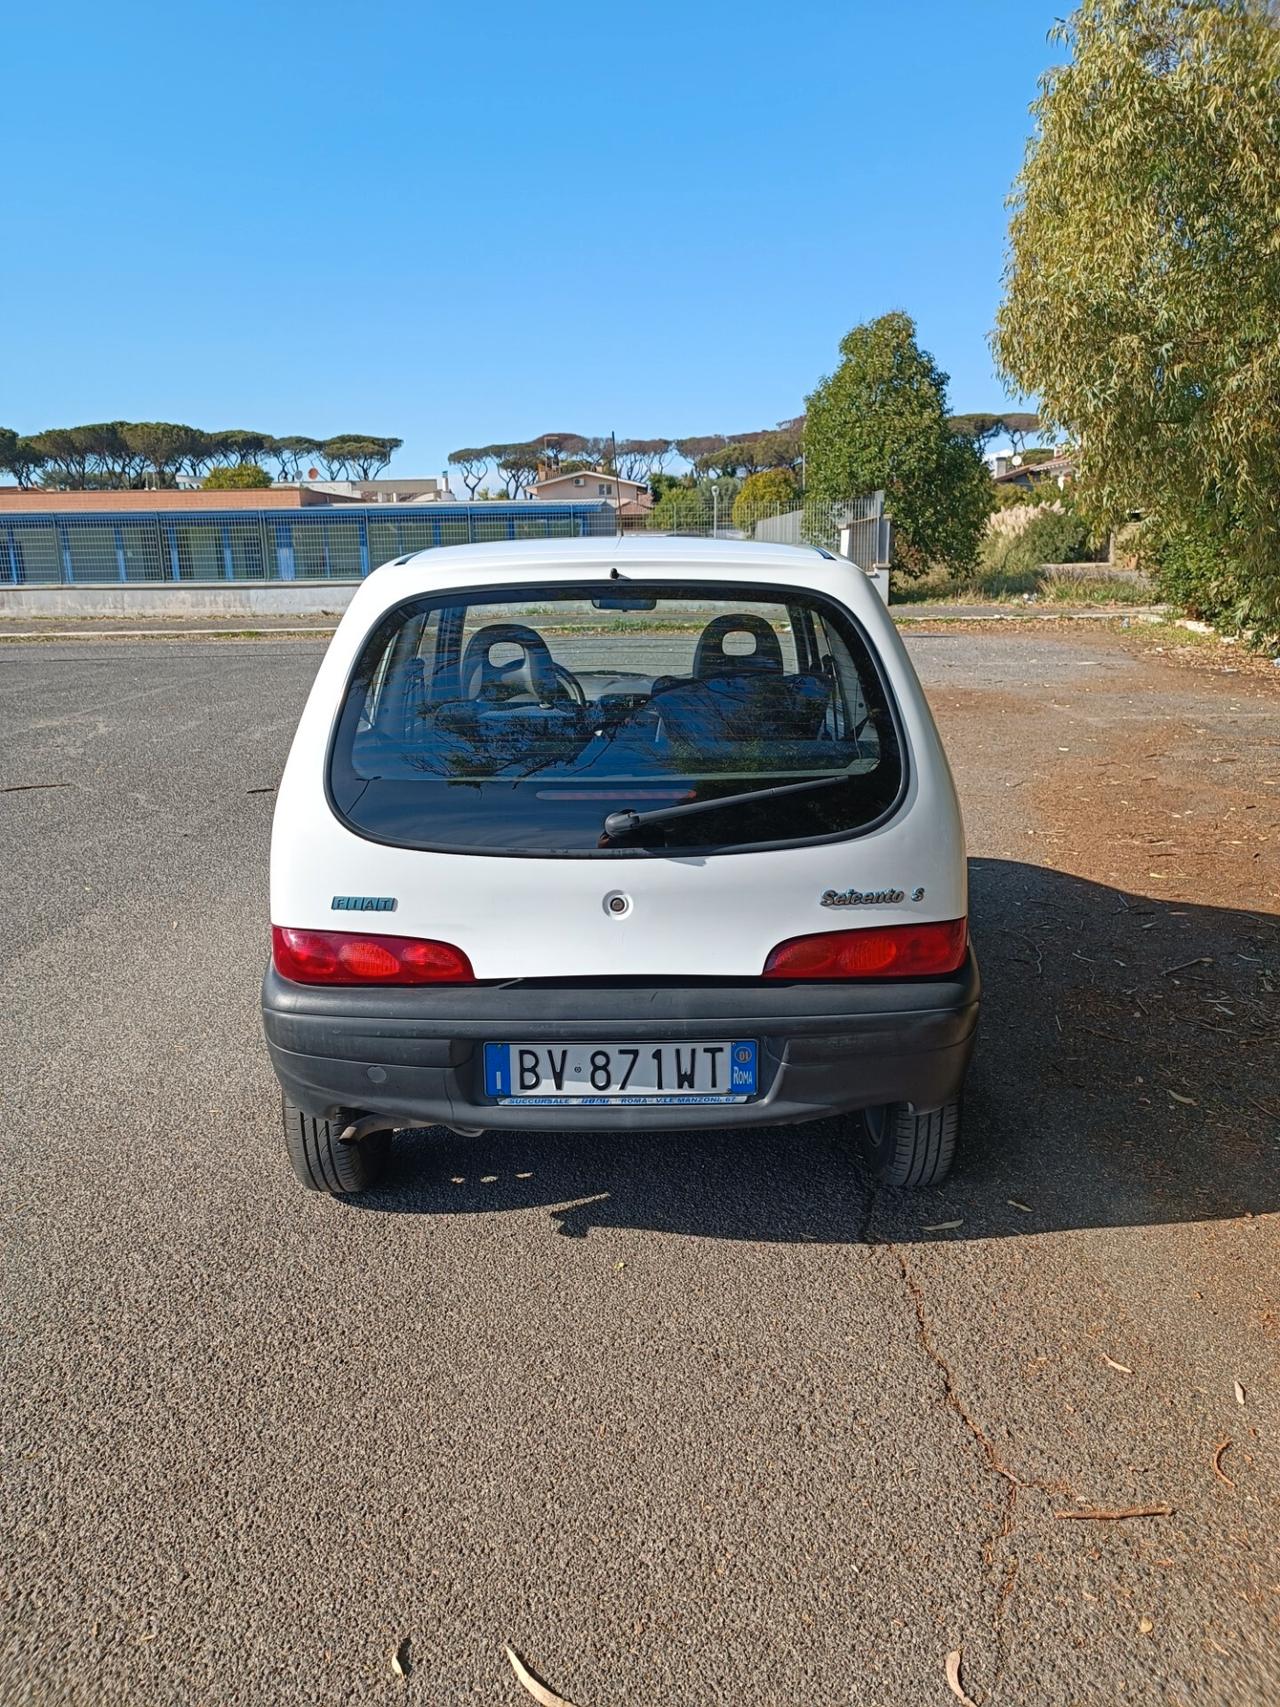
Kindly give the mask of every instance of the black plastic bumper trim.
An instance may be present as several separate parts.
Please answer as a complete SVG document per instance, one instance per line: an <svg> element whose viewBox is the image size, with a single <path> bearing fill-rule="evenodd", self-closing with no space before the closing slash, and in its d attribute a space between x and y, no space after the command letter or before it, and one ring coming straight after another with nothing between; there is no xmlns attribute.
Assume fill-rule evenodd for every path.
<svg viewBox="0 0 1280 1707"><path fill-rule="evenodd" d="M264 1027L275 1072L290 1100L320 1115L351 1107L394 1116L410 1123L541 1129L620 1127L650 1129L794 1122L894 1101L935 1108L958 1094L973 1046L981 986L972 953L960 971L946 979L838 984L749 982L634 985L519 981L500 985L367 989L297 986L269 969L263 984ZM541 1107L497 1104L484 1097L477 1044L485 1040L695 1040L728 1034L757 1038L761 1047L761 1095L749 1104L647 1108Z"/></svg>

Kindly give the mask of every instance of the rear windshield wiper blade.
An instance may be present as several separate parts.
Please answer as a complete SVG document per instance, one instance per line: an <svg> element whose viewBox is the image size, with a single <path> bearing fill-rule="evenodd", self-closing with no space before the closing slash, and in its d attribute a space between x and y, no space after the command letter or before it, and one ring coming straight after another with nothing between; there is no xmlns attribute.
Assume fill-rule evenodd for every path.
<svg viewBox="0 0 1280 1707"><path fill-rule="evenodd" d="M630 808L608 814L603 823L604 835L611 839L634 831L646 825L753 801L762 801L820 788L849 780L849 772L809 779L800 782L745 791L725 796L638 812Z"/></svg>

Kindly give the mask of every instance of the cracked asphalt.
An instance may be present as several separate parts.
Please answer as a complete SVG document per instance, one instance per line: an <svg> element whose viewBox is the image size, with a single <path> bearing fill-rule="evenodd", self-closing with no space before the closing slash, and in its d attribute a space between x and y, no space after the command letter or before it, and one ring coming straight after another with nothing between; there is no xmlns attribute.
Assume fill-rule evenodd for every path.
<svg viewBox="0 0 1280 1707"><path fill-rule="evenodd" d="M0 1599L0 1702L225 1707L527 1701L501 1655L504 1641L577 1707L792 1703L944 1707L951 1650L974 1703L1261 1707L1280 1702L1280 829L1280 684L1216 652L1171 656L1115 631L947 628L909 637L946 739L966 810L986 997L960 1169L947 1185L909 1198L867 1190L838 1125L745 1134L400 1138L390 1187L358 1208L302 1194L286 1170L255 1003L266 944L266 864L273 786L321 648L308 640L0 645L0 843L4 853L2 1393L5 1567Z"/></svg>

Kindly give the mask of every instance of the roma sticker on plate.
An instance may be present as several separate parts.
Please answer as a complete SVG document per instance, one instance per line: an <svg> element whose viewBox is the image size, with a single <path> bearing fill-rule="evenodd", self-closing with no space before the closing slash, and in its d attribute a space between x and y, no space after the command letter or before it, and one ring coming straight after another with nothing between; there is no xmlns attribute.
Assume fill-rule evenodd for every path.
<svg viewBox="0 0 1280 1707"><path fill-rule="evenodd" d="M758 1044L753 1040L715 1040L690 1043L644 1042L601 1042L577 1044L486 1043L484 1047L485 1094L502 1103L601 1105L738 1103L756 1096L758 1085Z"/></svg>

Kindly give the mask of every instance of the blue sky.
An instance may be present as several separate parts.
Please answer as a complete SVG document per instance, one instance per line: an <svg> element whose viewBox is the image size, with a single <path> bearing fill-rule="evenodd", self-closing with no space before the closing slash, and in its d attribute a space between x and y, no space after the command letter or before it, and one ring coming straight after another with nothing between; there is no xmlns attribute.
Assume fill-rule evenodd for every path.
<svg viewBox="0 0 1280 1707"><path fill-rule="evenodd" d="M143 1L120 8L65 0L57 8L15 7L3 30L8 148L0 299L6 347L0 370L0 423L24 430L104 418L167 419L277 433L389 432L407 441L394 466L402 474L437 472L450 448L559 430L638 436L751 430L798 412L851 324L903 306L951 380L954 409L991 408L1003 399L985 340L999 296L1008 188L1021 158L1037 76L1059 53L1046 34L1062 8L1036 0L920 0L910 5L690 1L629 7L399 4L212 5L196 10Z"/></svg>

